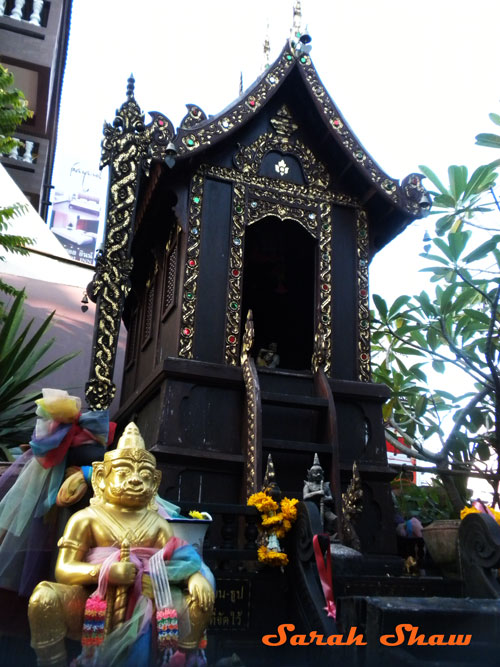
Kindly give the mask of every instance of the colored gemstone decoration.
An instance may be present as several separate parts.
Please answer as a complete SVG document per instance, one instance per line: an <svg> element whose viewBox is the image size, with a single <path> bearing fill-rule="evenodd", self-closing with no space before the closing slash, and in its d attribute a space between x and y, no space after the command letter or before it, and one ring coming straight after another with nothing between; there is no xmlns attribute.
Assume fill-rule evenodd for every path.
<svg viewBox="0 0 500 667"><path fill-rule="evenodd" d="M363 352L360 356L361 360L363 361L367 361L369 358L368 354L364 353Z"/></svg>
<svg viewBox="0 0 500 667"><path fill-rule="evenodd" d="M322 227L324 230L328 230L330 227L330 223L324 223L322 226Z"/></svg>
<svg viewBox="0 0 500 667"><path fill-rule="evenodd" d="M333 124L335 127L339 127L340 125L340 121L339 119L335 119L334 121L333 119Z"/></svg>
<svg viewBox="0 0 500 667"><path fill-rule="evenodd" d="M237 237L233 239L233 244L237 246L240 246L241 244L241 239Z"/></svg>
<svg viewBox="0 0 500 667"><path fill-rule="evenodd" d="M366 266L366 260L362 259L360 259L359 262L360 266Z"/></svg>
<svg viewBox="0 0 500 667"><path fill-rule="evenodd" d="M238 269L234 269L232 270L232 274L234 277L238 277L240 275L240 271Z"/></svg>
<svg viewBox="0 0 500 667"><path fill-rule="evenodd" d="M355 157L359 160L362 160L364 157L364 155L362 151L358 151L355 153Z"/></svg>
<svg viewBox="0 0 500 667"><path fill-rule="evenodd" d="M186 336L190 336L192 332L191 329L186 327L186 328L183 329L183 334Z"/></svg>
<svg viewBox="0 0 500 667"><path fill-rule="evenodd" d="M235 208L235 209L237 213L241 213L242 211L243 210L241 205L237 205Z"/></svg>
<svg viewBox="0 0 500 667"><path fill-rule="evenodd" d="M253 98L249 98L248 103L250 107L255 107L256 103L255 99Z"/></svg>
<svg viewBox="0 0 500 667"><path fill-rule="evenodd" d="M310 213L308 216L309 220L310 220L314 221L316 217L316 216L314 213Z"/></svg>
<svg viewBox="0 0 500 667"><path fill-rule="evenodd" d="M194 236L198 236L199 234L199 229L196 227L194 227L191 231L191 232Z"/></svg>
<svg viewBox="0 0 500 667"><path fill-rule="evenodd" d="M196 260L192 259L191 258L188 262L188 264L191 268L192 267L196 266Z"/></svg>
<svg viewBox="0 0 500 667"><path fill-rule="evenodd" d="M195 142L194 141L194 140L190 138L191 139L187 139L187 145L189 146L193 146Z"/></svg>
<svg viewBox="0 0 500 667"><path fill-rule="evenodd" d="M186 298L190 300L192 300L194 297L194 293L190 292L186 293Z"/></svg>
<svg viewBox="0 0 500 667"><path fill-rule="evenodd" d="M292 56L289 54L287 54L286 57L287 60L290 61L292 60Z"/></svg>
<svg viewBox="0 0 500 667"><path fill-rule="evenodd" d="M194 196L193 198L193 202L196 204L200 203L201 200L199 196Z"/></svg>
<svg viewBox="0 0 500 667"><path fill-rule="evenodd" d="M160 119L158 122L159 125L162 126L164 125L164 121Z"/></svg>
<svg viewBox="0 0 500 667"><path fill-rule="evenodd" d="M365 229L361 229L360 231L359 229L359 235L361 238L365 238L367 235L367 231Z"/></svg>
<svg viewBox="0 0 500 667"><path fill-rule="evenodd" d="M236 341L236 336L232 335L231 334L228 338L228 342L232 344L234 344Z"/></svg>
<svg viewBox="0 0 500 667"><path fill-rule="evenodd" d="M276 81L275 77L272 76L268 78L269 82L269 83L274 84L276 83Z"/></svg>
<svg viewBox="0 0 500 667"><path fill-rule="evenodd" d="M366 289L361 289L360 292L360 296L365 297L369 294L368 293Z"/></svg>
<svg viewBox="0 0 500 667"><path fill-rule="evenodd" d="M250 205L251 205L251 207L255 209L256 207L257 209L258 203L256 201L252 201Z"/></svg>
<svg viewBox="0 0 500 667"><path fill-rule="evenodd" d="M323 323L328 323L329 319L328 315L322 315L321 319Z"/></svg>
<svg viewBox="0 0 500 667"><path fill-rule="evenodd" d="M325 292L330 290L330 286L326 283L322 285L323 292L324 290Z"/></svg>
<svg viewBox="0 0 500 667"><path fill-rule="evenodd" d="M361 320L360 324L361 328L365 329L369 327L368 322L367 320Z"/></svg>
<svg viewBox="0 0 500 667"><path fill-rule="evenodd" d="M230 307L233 310L237 310L238 308L238 304L235 302L231 302Z"/></svg>
<svg viewBox="0 0 500 667"><path fill-rule="evenodd" d="M328 261L329 259L329 254L327 253L323 253L322 257L323 261Z"/></svg>
<svg viewBox="0 0 500 667"><path fill-rule="evenodd" d="M200 111L198 108L194 107L193 107L191 111L192 115L196 117L197 116L199 115Z"/></svg>
<svg viewBox="0 0 500 667"><path fill-rule="evenodd" d="M307 58L304 56L303 55L300 59L300 62L304 64L305 63L307 62Z"/></svg>
<svg viewBox="0 0 500 667"><path fill-rule="evenodd" d="M221 124L224 129L228 129L229 127L229 121L226 119L224 119Z"/></svg>

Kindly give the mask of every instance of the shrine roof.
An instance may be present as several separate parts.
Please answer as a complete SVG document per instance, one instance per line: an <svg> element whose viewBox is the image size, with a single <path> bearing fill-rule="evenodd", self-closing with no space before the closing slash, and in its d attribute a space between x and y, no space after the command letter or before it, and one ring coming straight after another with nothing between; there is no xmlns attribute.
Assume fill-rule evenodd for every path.
<svg viewBox="0 0 500 667"><path fill-rule="evenodd" d="M327 135L343 150L350 162L365 182L365 195L360 202L377 194L390 201L406 219L404 227L412 220L425 214L430 205L421 194L425 192L420 183L422 176L418 174L411 174L400 184L398 180L388 176L363 147L332 100L320 79L309 54L297 51L288 40L280 55L247 90L232 103L216 115L207 117L199 106L191 104L187 105L188 112L181 122L173 141L177 153L175 161L182 162L184 158L199 155L237 131L259 113L277 93L293 72L297 72L309 97L324 123Z"/></svg>

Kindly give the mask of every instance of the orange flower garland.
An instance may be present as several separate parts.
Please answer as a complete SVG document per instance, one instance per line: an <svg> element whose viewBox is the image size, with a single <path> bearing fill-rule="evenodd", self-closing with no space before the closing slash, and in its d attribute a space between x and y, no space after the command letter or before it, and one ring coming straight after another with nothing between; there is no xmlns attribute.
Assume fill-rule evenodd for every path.
<svg viewBox="0 0 500 667"><path fill-rule="evenodd" d="M288 558L286 553L282 552L278 540L284 538L286 534L291 528L297 516L297 511L296 506L299 500L284 498L279 504L269 495L263 491L253 494L247 501L248 506L254 506L261 514L261 529L264 534L263 539L265 543L258 548L258 561L272 566L283 566L288 564Z"/></svg>

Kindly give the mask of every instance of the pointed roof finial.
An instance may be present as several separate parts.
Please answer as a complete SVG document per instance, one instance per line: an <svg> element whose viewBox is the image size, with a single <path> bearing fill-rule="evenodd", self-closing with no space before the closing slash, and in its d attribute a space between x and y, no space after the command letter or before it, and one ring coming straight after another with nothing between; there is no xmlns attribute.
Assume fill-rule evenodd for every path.
<svg viewBox="0 0 500 667"><path fill-rule="evenodd" d="M268 456L266 469L263 484L264 489L268 487L273 482L275 482L275 472L271 454L268 455Z"/></svg>
<svg viewBox="0 0 500 667"><path fill-rule="evenodd" d="M241 96L243 93L244 88L243 87L243 75L242 71L240 71L240 75L239 90L239 95Z"/></svg>
<svg viewBox="0 0 500 667"><path fill-rule="evenodd" d="M320 464L319 457L317 453L315 453L314 456L313 462L313 466L317 466L321 467Z"/></svg>
<svg viewBox="0 0 500 667"><path fill-rule="evenodd" d="M292 40L300 38L302 31L302 15L301 4L300 0L295 0L293 8L293 24L291 30L291 36Z"/></svg>
<svg viewBox="0 0 500 667"><path fill-rule="evenodd" d="M131 74L127 81L127 92L126 94L128 99L130 99L134 97L135 80L133 75L131 72Z"/></svg>
<svg viewBox="0 0 500 667"><path fill-rule="evenodd" d="M265 39L263 44L264 60L264 65L263 70L268 69L270 65L270 50L269 27L269 21L267 24L266 30L266 34Z"/></svg>

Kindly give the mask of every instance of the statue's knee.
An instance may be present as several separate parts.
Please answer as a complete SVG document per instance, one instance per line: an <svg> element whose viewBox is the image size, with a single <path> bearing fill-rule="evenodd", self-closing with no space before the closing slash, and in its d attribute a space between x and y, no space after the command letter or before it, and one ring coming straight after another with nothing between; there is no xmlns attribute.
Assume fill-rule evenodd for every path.
<svg viewBox="0 0 500 667"><path fill-rule="evenodd" d="M28 614L31 632L32 645L35 649L52 645L63 640L66 633L66 628L61 609L61 605L58 593L53 587L55 585L50 582L44 581L37 585L29 601Z"/></svg>
<svg viewBox="0 0 500 667"><path fill-rule="evenodd" d="M43 581L37 585L32 594L29 601L28 613L30 617L41 613L45 615L50 614L60 609L60 604L58 594L53 588L51 582Z"/></svg>

